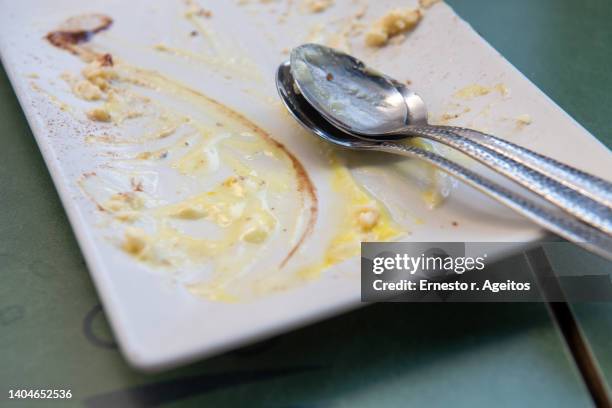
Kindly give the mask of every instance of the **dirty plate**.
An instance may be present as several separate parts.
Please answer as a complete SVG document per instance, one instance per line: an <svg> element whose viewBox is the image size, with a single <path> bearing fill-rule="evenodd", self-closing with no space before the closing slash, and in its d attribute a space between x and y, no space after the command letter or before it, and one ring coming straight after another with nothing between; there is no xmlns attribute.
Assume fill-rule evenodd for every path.
<svg viewBox="0 0 612 408"><path fill-rule="evenodd" d="M336 151L303 132L286 113L274 91L274 72L292 47L305 42L319 42L350 51L370 65L408 83L426 99L433 122L468 126L485 130L602 176L609 174L609 152L489 46L444 3L433 4L413 32L393 38L385 47L368 47L363 39L372 22L395 7L410 6L411 1L337 2L323 10L313 10L309 2L209 1L136 2L80 0L0 2L0 50L3 62L56 185L121 348L131 364L145 370L164 369L237 347L359 306L359 242L365 240L462 241L498 241L518 243L501 249L499 256L540 238L543 232L487 198L414 161Z"/></svg>

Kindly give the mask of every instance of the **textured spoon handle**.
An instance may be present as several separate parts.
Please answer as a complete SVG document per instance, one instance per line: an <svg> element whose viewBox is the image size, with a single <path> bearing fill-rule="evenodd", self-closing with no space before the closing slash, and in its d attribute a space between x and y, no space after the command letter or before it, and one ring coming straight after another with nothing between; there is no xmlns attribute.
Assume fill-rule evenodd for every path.
<svg viewBox="0 0 612 408"><path fill-rule="evenodd" d="M570 216L552 210L527 199L481 176L470 170L435 153L414 147L394 142L382 142L373 149L381 151L412 157L416 157L426 161L436 166L442 170L477 189L524 216L546 229L588 250L608 259L612 260L612 237Z"/></svg>
<svg viewBox="0 0 612 408"><path fill-rule="evenodd" d="M539 171L525 165L475 141L442 127L432 126L409 126L404 129L406 134L427 138L452 147L477 160L528 189L572 215L607 233L612 235L612 208L605 205L576 190L561 183Z"/></svg>
<svg viewBox="0 0 612 408"><path fill-rule="evenodd" d="M606 206L612 207L612 183L560 162L553 159L512 143L488 134L471 129L451 126L433 126L433 128L438 128L445 129L465 137L493 150L498 153L514 160L524 165L540 172L554 179L558 182L568 187L573 188Z"/></svg>

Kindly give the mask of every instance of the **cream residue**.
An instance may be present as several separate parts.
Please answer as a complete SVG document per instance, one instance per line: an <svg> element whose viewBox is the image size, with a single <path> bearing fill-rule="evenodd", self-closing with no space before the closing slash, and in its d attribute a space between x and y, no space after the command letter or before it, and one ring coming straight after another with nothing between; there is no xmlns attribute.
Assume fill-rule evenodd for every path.
<svg viewBox="0 0 612 408"><path fill-rule="evenodd" d="M365 33L365 41L368 46L380 47L386 45L390 39L401 34L405 33L414 29L420 21L422 17L422 12L418 9L406 8L404 9L395 9L390 11L379 19L375 21L371 28Z"/></svg>

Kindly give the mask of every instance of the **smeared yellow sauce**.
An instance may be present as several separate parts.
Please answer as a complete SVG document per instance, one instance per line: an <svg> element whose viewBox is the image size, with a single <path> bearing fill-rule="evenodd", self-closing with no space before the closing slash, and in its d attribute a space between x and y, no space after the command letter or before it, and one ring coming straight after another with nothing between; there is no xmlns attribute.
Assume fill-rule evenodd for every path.
<svg viewBox="0 0 612 408"><path fill-rule="evenodd" d="M317 278L323 271L336 264L356 256L360 254L360 246L362 242L376 242L392 240L405 233L392 219L382 203L374 199L359 186L355 182L349 170L341 163L337 157L331 156L330 161L333 171L332 188L347 201L343 205L344 211L338 232L333 238L329 244L322 261L316 264L306 267L299 272L300 276L307 279Z"/></svg>
<svg viewBox="0 0 612 408"><path fill-rule="evenodd" d="M150 234L139 228L126 228L122 248L128 253L140 260L156 265L178 266L186 260L202 262L214 257L219 257L236 247L239 241L250 244L263 244L276 229L278 221L267 206L263 195L258 194L265 188L265 183L252 177L232 176L215 189L198 194L176 203L147 210L148 214L157 221L158 227L154 233ZM207 221L215 224L223 230L220 236L215 238L197 238L183 232L172 223L173 219L193 221ZM128 214L142 210L142 202L131 199L124 203L122 199L117 209L124 215L126 206ZM127 193L123 193L121 197L129 197ZM114 195L110 201L118 201ZM104 208L110 208L107 202Z"/></svg>

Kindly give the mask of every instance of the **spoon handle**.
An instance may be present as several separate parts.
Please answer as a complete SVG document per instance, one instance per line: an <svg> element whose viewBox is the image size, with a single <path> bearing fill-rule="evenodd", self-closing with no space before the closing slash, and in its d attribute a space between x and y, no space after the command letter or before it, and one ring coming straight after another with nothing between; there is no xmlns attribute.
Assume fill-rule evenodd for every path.
<svg viewBox="0 0 612 408"><path fill-rule="evenodd" d="M583 194L579 191L567 186L539 171L481 144L476 141L444 128L436 126L419 126L413 125L404 128L404 133L414 136L420 136L450 146L475 159L523 186L572 215L587 223L607 233L612 235L612 208Z"/></svg>
<svg viewBox="0 0 612 408"><path fill-rule="evenodd" d="M552 178L570 188L573 188L606 206L612 207L612 183L538 153L523 147L488 134L471 129L451 126L431 126L437 128L445 129L465 137L493 150L498 153L519 162Z"/></svg>
<svg viewBox="0 0 612 408"><path fill-rule="evenodd" d="M449 174L484 193L548 230L578 245L607 259L612 260L612 237L580 221L575 218L553 210L529 200L470 170L435 153L400 143L392 142L382 142L372 148L376 150L406 156L419 158L434 165Z"/></svg>

